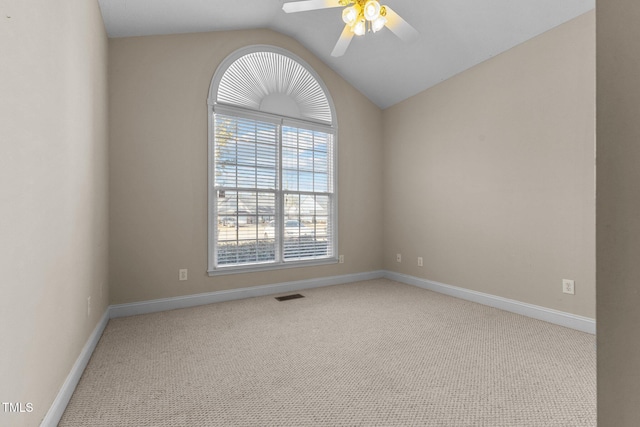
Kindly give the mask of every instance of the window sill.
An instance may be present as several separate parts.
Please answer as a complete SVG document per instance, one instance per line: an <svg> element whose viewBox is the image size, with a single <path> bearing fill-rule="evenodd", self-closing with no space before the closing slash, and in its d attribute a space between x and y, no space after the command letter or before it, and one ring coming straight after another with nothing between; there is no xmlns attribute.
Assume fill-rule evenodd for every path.
<svg viewBox="0 0 640 427"><path fill-rule="evenodd" d="M236 274L278 270L326 265L335 264L339 261L337 258L325 258L327 259L315 260L291 261L290 262L274 264L273 263L257 264L246 266L229 266L219 267L213 270L208 270L208 276L216 276Z"/></svg>

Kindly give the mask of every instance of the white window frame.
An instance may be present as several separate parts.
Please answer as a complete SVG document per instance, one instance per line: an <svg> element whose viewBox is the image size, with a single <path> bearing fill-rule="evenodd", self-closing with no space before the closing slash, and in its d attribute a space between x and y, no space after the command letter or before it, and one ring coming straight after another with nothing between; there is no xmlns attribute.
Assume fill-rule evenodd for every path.
<svg viewBox="0 0 640 427"><path fill-rule="evenodd" d="M221 63L213 77L208 97L208 276L218 275L331 264L338 263L338 220L337 129L335 109L327 88L314 70L300 58L281 48L263 45L256 45L243 48L231 54ZM275 191L276 204L274 218L277 224L282 224L285 218L284 197L290 191L284 190L282 182L282 126L288 126L323 132L332 135L331 174L330 210L326 213L330 217L331 229L331 239L327 257L297 260L286 260L283 253L284 237L283 226L276 227L276 258L274 262L267 262L226 265L217 265L217 233L218 227L217 204L217 191L215 171L215 134L214 113L273 123L278 126L278 185ZM296 118L218 102L216 98L221 79L228 68L239 58L252 52L274 52L288 57L303 67L313 76L324 92L331 112L331 123L322 122L314 119L297 117Z"/></svg>

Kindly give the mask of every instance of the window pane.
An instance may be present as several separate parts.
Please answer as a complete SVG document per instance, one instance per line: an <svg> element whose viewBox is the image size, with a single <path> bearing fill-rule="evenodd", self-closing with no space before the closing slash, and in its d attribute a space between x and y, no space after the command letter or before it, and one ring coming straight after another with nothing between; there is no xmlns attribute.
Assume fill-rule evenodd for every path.
<svg viewBox="0 0 640 427"><path fill-rule="evenodd" d="M275 189L277 185L277 177L275 171L271 169L263 168L257 168L257 188L262 189Z"/></svg>
<svg viewBox="0 0 640 427"><path fill-rule="evenodd" d="M282 131L282 143L283 147L297 147L298 132L296 128L289 127L287 126L283 126Z"/></svg>
<svg viewBox="0 0 640 427"><path fill-rule="evenodd" d="M326 172L328 167L327 158L327 153L325 152L315 151L314 154L314 169L315 171L319 171Z"/></svg>
<svg viewBox="0 0 640 427"><path fill-rule="evenodd" d="M302 150L309 150L313 149L314 137L314 132L309 130L301 129L298 132L298 147Z"/></svg>
<svg viewBox="0 0 640 427"><path fill-rule="evenodd" d="M318 240L309 235L302 234L299 236L291 236L284 239L284 259L288 261L318 258L322 258L328 256L328 242L325 240Z"/></svg>
<svg viewBox="0 0 640 427"><path fill-rule="evenodd" d="M255 166L256 160L256 144L252 143L244 142L238 142L237 147L237 163L242 165Z"/></svg>
<svg viewBox="0 0 640 427"><path fill-rule="evenodd" d="M314 135L314 150L324 152L326 153L328 151L327 148L328 145L331 137L329 134L322 132L315 132Z"/></svg>
<svg viewBox="0 0 640 427"><path fill-rule="evenodd" d="M284 209L285 219L297 220L299 216L300 212L300 196L297 194L286 194L284 201Z"/></svg>
<svg viewBox="0 0 640 427"><path fill-rule="evenodd" d="M329 196L320 195L315 196L315 201L316 215L319 216L326 217L330 215Z"/></svg>
<svg viewBox="0 0 640 427"><path fill-rule="evenodd" d="M215 126L214 136L215 153L214 166L216 187L270 188L275 190L277 183L278 159L277 144L278 133L276 124L216 114L214 118Z"/></svg>
<svg viewBox="0 0 640 427"><path fill-rule="evenodd" d="M327 229L328 221L328 217L324 216L318 216L315 218L315 222L316 238L319 240L327 240L328 236Z"/></svg>
<svg viewBox="0 0 640 427"><path fill-rule="evenodd" d="M328 192L328 175L325 173L317 173L315 174L314 175L314 191L319 192Z"/></svg>
<svg viewBox="0 0 640 427"><path fill-rule="evenodd" d="M282 160L283 168L290 169L297 169L298 165L298 150L291 148L283 147L282 152Z"/></svg>
<svg viewBox="0 0 640 427"><path fill-rule="evenodd" d="M298 191L298 174L297 170L283 170L283 190Z"/></svg>
<svg viewBox="0 0 640 427"><path fill-rule="evenodd" d="M238 175L237 179L238 187L251 188L256 188L256 169L251 167L238 166L237 171L237 175Z"/></svg>
<svg viewBox="0 0 640 427"><path fill-rule="evenodd" d="M329 238L326 230L326 211L318 202L317 198L321 197L324 204L328 200L327 196L302 195L297 194L286 194L285 199L285 218L283 224L284 234L284 260L298 260L328 257Z"/></svg>
<svg viewBox="0 0 640 427"><path fill-rule="evenodd" d="M273 145L257 144L256 149L256 155L257 157L256 162L258 166L267 167L273 169L275 169L277 165L276 161L277 159L276 147Z"/></svg>
<svg viewBox="0 0 640 427"><path fill-rule="evenodd" d="M275 194L270 193L224 191L224 197L218 197L217 209L218 215L217 241L218 265L241 264L275 261L275 243L272 236L270 240L264 238L265 224L272 219L275 209Z"/></svg>
<svg viewBox="0 0 640 427"><path fill-rule="evenodd" d="M238 212L243 215L256 215L257 197L257 193L251 192L238 192Z"/></svg>
<svg viewBox="0 0 640 427"><path fill-rule="evenodd" d="M237 167L234 165L229 165L219 164L215 171L216 175L215 179L218 187L237 187Z"/></svg>
<svg viewBox="0 0 640 427"><path fill-rule="evenodd" d="M277 127L274 123L260 122L256 122L256 133L255 138L256 142L265 144L270 144L275 146L277 143Z"/></svg>
<svg viewBox="0 0 640 427"><path fill-rule="evenodd" d="M313 161L313 150L300 150L299 153L299 166L298 166L300 170L313 171L314 166Z"/></svg>
<svg viewBox="0 0 640 427"><path fill-rule="evenodd" d="M237 246L237 242L223 242L218 245L217 250L217 261L218 265L237 264L237 254L238 250Z"/></svg>
<svg viewBox="0 0 640 427"><path fill-rule="evenodd" d="M263 228L264 224L266 224L273 220L275 215L275 194L271 193L258 193L257 202L257 224L260 224Z"/></svg>
<svg viewBox="0 0 640 427"><path fill-rule="evenodd" d="M314 174L310 172L300 172L299 177L299 191L302 191L309 192L313 191L313 176Z"/></svg>

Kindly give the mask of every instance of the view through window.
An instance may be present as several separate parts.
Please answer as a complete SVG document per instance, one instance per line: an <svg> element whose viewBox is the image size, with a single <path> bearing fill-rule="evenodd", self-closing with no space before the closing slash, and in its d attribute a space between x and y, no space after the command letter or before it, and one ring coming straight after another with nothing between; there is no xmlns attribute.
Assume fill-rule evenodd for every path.
<svg viewBox="0 0 640 427"><path fill-rule="evenodd" d="M217 226L216 257L217 266L268 263L333 257L331 241L332 234L333 186L333 134L325 132L278 124L273 122L215 114L215 179Z"/></svg>

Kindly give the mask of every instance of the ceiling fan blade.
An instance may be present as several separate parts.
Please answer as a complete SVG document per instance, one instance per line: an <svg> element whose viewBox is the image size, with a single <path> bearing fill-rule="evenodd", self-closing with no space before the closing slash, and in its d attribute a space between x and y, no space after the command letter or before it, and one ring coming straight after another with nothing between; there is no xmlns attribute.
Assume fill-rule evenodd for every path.
<svg viewBox="0 0 640 427"><path fill-rule="evenodd" d="M339 0L304 0L302 1L298 1L288 2L284 3L282 9L287 13L301 12L314 10L328 8L340 7Z"/></svg>
<svg viewBox="0 0 640 427"><path fill-rule="evenodd" d="M419 34L416 30L394 11L388 6L385 6L386 10L386 16L385 16L387 20L386 25L395 35L405 42L412 42L418 38Z"/></svg>
<svg viewBox="0 0 640 427"><path fill-rule="evenodd" d="M336 57L342 56L346 51L354 35L349 25L345 25L344 29L342 33L331 54L331 56Z"/></svg>

